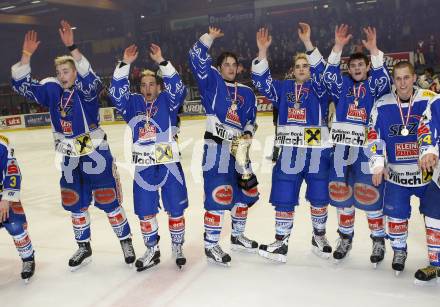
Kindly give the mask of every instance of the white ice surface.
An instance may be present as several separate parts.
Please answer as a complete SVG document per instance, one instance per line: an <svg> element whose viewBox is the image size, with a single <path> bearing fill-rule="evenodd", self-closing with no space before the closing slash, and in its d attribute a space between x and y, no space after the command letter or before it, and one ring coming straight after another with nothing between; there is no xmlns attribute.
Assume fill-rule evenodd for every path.
<svg viewBox="0 0 440 307"><path fill-rule="evenodd" d="M203 247L203 188L200 168L203 131L205 127L203 120L185 120L181 129L182 161L188 185L190 207L186 212L186 240L184 248L188 261L183 271L178 271L172 258L166 213L158 214L161 252L161 263L153 269L139 273L125 265L120 247L104 213L91 207L93 262L80 270L71 274L66 263L76 248L69 214L60 207L59 172L55 167L51 133L49 129L5 133L15 145L16 153L23 175L22 200L28 220L30 234L36 253L36 274L27 286L20 278L21 263L10 237L3 228L0 232L0 307L37 306L236 306L412 306L439 306L440 286L422 287L413 284L414 271L427 264L427 257L423 221L418 211L418 201L413 199L413 214L410 222L409 255L404 272L396 279L391 269L392 253L388 243L386 258L375 271L370 263L371 242L364 212L357 212L354 245L349 258L337 266L330 260L320 259L311 252L311 225L309 207L305 200L303 187L290 244L287 264L274 264L256 255L232 253L232 264L229 269L206 263ZM273 133L271 117L258 117L259 127L252 155L260 185L261 199L249 212L246 234L261 243L271 243L274 238L274 210L268 202L271 182L271 162L265 158L271 151L270 137ZM124 195L124 204L132 230L135 249L139 257L145 251L137 218L133 211L132 196L132 178L123 164L118 164ZM125 125L112 125L103 127L108 134L111 149L119 162L125 161L123 142ZM327 228L329 239L334 247L337 238L335 209L330 207ZM221 244L229 252L230 216L226 214Z"/></svg>

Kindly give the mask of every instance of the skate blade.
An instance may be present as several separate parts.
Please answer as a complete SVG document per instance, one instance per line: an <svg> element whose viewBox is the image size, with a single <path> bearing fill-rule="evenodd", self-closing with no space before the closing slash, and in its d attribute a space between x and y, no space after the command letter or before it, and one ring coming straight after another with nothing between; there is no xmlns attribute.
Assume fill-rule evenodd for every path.
<svg viewBox="0 0 440 307"><path fill-rule="evenodd" d="M256 248L247 248L240 245L231 244L231 250L234 251L239 252L243 252L255 254L258 253L258 247Z"/></svg>
<svg viewBox="0 0 440 307"><path fill-rule="evenodd" d="M431 280L427 281L425 281L419 280L415 278L414 280L414 284L418 286L426 286L433 287L438 285L439 283L440 285L440 278L438 277Z"/></svg>
<svg viewBox="0 0 440 307"><path fill-rule="evenodd" d="M210 263L218 265L225 267L229 267L231 266L230 262L222 263L223 262L218 262L211 258L207 258L207 261Z"/></svg>
<svg viewBox="0 0 440 307"><path fill-rule="evenodd" d="M141 267L137 267L137 272L141 272L153 267L160 263L160 259L157 259L153 261L153 263L147 266Z"/></svg>
<svg viewBox="0 0 440 307"><path fill-rule="evenodd" d="M314 246L312 246L312 252L319 257L323 259L329 259L331 254L332 253L327 253L320 251L318 247Z"/></svg>
<svg viewBox="0 0 440 307"><path fill-rule="evenodd" d="M30 282L30 278L27 278L23 280L25 285L28 285Z"/></svg>
<svg viewBox="0 0 440 307"><path fill-rule="evenodd" d="M133 268L134 264L135 263L129 263L127 264L130 269Z"/></svg>
<svg viewBox="0 0 440 307"><path fill-rule="evenodd" d="M403 271L396 271L395 269L394 273L395 277L398 277L401 273Z"/></svg>
<svg viewBox="0 0 440 307"><path fill-rule="evenodd" d="M84 260L80 265L74 267L70 267L70 271L73 272L77 271L78 270L92 262L92 261L91 257L89 257L85 259Z"/></svg>
<svg viewBox="0 0 440 307"><path fill-rule="evenodd" d="M344 258L338 259L333 258L334 264L337 265L342 263L345 262L348 257L350 253L349 251Z"/></svg>
<svg viewBox="0 0 440 307"><path fill-rule="evenodd" d="M278 263L286 263L287 261L287 256L285 255L277 254L273 254L266 251L260 250L258 250L258 254L263 257L267 259L271 260Z"/></svg>

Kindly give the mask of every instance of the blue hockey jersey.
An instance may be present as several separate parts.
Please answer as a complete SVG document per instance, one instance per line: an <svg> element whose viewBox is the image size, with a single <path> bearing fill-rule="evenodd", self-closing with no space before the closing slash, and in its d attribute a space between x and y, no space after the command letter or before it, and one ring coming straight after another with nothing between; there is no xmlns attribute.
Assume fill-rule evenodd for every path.
<svg viewBox="0 0 440 307"><path fill-rule="evenodd" d="M15 202L20 201L21 175L20 169L16 160L14 156L14 150L11 146L9 141L7 137L0 135L0 199Z"/></svg>
<svg viewBox="0 0 440 307"><path fill-rule="evenodd" d="M370 161L370 165L371 169L384 167L386 161L388 174L388 181L399 185L411 187L414 186L420 186L428 184L431 178L431 174L422 174L418 168L419 146L417 140L417 131L418 125L427 106L429 101L436 94L430 91L416 88L415 87L411 105L410 102L402 102L399 110L399 103L395 93L386 94L377 101L371 113L368 134L368 141L371 145L372 155Z"/></svg>
<svg viewBox="0 0 440 307"><path fill-rule="evenodd" d="M331 136L332 143L354 146L362 146L366 145L366 128L375 100L391 91L391 82L390 77L386 68L383 64L383 52L380 51L377 56L371 56L371 60L372 68L367 79L363 81L357 82L348 75L342 75L340 67L340 63L341 53L336 53L332 51L328 59L328 63L324 72L324 83L336 106L336 113L332 123Z"/></svg>
<svg viewBox="0 0 440 307"><path fill-rule="evenodd" d="M183 103L187 92L186 88L177 72L169 61L166 66L159 65L163 77L164 85L164 89L154 101L146 101L143 95L130 92L129 73L130 65L118 65L115 70L109 91L111 99L116 108L122 115L124 119L129 125L132 131L133 145L132 149L133 155L133 163L143 165L161 164L165 163L178 161L179 154L177 144L174 140L174 136L177 132L177 128L172 125L177 122L177 116L178 110ZM156 155L159 150L162 159Z"/></svg>
<svg viewBox="0 0 440 307"><path fill-rule="evenodd" d="M256 98L252 89L239 83L225 81L218 70L212 66L212 59L208 51L213 42L212 38L208 34L204 34L193 46L189 51L190 65L199 88L202 103L205 109L207 118L206 127L206 131L211 133L215 136L225 140L230 140L234 137L242 135L245 131L254 134L256 114ZM233 103L236 107L232 107Z"/></svg>
<svg viewBox="0 0 440 307"><path fill-rule="evenodd" d="M80 61L75 62L77 73L77 78L72 89L64 89L56 78L50 77L39 81L32 79L30 65L23 65L19 62L12 66L12 84L14 91L23 96L44 106L49 108L51 123L55 141L55 150L65 155L72 156L79 156L89 154L102 142L105 136L104 132L99 126L100 122L99 111L99 95L102 89L102 84L100 79L92 70L90 64L83 55Z"/></svg>
<svg viewBox="0 0 440 307"><path fill-rule="evenodd" d="M326 93L326 89L322 82L322 74L326 65L319 52L316 48L308 57L311 73L311 79L302 84L297 84L296 80L273 80L270 71L267 59L260 60L254 59L252 67L252 80L254 85L262 95L266 96L273 104L278 111L277 134L275 141L277 145L307 147L314 147L331 146L328 142L327 114L328 112L328 97Z"/></svg>

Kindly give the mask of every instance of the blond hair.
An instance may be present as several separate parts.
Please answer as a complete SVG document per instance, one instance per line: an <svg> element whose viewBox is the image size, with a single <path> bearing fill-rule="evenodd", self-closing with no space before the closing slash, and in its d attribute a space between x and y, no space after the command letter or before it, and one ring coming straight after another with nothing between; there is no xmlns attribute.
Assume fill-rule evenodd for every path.
<svg viewBox="0 0 440 307"><path fill-rule="evenodd" d="M295 65L296 64L298 60L302 59L306 60L307 63L309 63L307 55L304 53L297 53L293 58L293 65Z"/></svg>
<svg viewBox="0 0 440 307"><path fill-rule="evenodd" d="M75 68L75 62L73 57L68 55L62 55L64 56L59 56L55 58L54 63L55 67L60 66L58 65L68 64L72 67L70 68Z"/></svg>
<svg viewBox="0 0 440 307"><path fill-rule="evenodd" d="M413 65L410 62L406 61L402 61L397 63L393 66L392 73L393 77L395 76L395 72L397 69L408 68L411 74L414 75L415 73L415 69Z"/></svg>

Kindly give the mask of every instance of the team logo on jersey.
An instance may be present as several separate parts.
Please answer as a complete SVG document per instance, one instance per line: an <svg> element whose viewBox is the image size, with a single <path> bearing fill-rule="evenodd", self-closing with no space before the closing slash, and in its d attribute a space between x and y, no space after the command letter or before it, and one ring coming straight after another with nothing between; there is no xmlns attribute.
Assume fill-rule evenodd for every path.
<svg viewBox="0 0 440 307"><path fill-rule="evenodd" d="M8 175L12 175L19 174L19 169L17 165L16 165L14 160L10 160L8 163L7 169L7 173Z"/></svg>
<svg viewBox="0 0 440 307"><path fill-rule="evenodd" d="M61 125L63 132L63 134L68 135L72 135L73 133L72 122L63 120L61 120Z"/></svg>
<svg viewBox="0 0 440 307"><path fill-rule="evenodd" d="M146 141L155 140L156 136L156 128L154 125L148 124L143 127L140 127L139 130L139 139L143 141Z"/></svg>
<svg viewBox="0 0 440 307"><path fill-rule="evenodd" d="M216 202L223 205L229 205L232 203L233 197L233 189L231 185L222 185L215 188L212 193L212 196L215 202Z"/></svg>
<svg viewBox="0 0 440 307"><path fill-rule="evenodd" d="M241 127L240 117L239 116L237 112L237 110L234 110L230 107L227 112L225 121L234 125Z"/></svg>
<svg viewBox="0 0 440 307"><path fill-rule="evenodd" d="M307 144L308 145L313 146L317 146L321 145L321 128L306 128L305 131L304 138Z"/></svg>
<svg viewBox="0 0 440 307"><path fill-rule="evenodd" d="M352 195L352 188L344 182L341 182L333 181L329 183L329 194L331 199L338 202L343 202L348 200Z"/></svg>
<svg viewBox="0 0 440 307"><path fill-rule="evenodd" d="M259 188L256 187L252 188L248 190L242 189L243 194L249 197L257 197L258 195L258 189Z"/></svg>
<svg viewBox="0 0 440 307"><path fill-rule="evenodd" d="M360 204L365 205L374 205L379 199L380 195L378 190L374 187L370 185L366 184L356 183L354 186L354 196L355 198Z"/></svg>
<svg viewBox="0 0 440 307"><path fill-rule="evenodd" d="M355 104L349 104L349 107L347 113L347 119L355 121L359 121L365 123L367 120L367 112L365 108L357 108Z"/></svg>
<svg viewBox="0 0 440 307"><path fill-rule="evenodd" d="M299 95L299 101L296 101L295 92L288 92L286 95L286 99L288 103L293 104L298 103L300 104L307 100L309 95L309 88L306 88L302 87L300 92Z"/></svg>
<svg viewBox="0 0 440 307"><path fill-rule="evenodd" d="M288 116L287 121L290 122L306 123L306 109L304 108L297 109L289 107L288 110Z"/></svg>
<svg viewBox="0 0 440 307"><path fill-rule="evenodd" d="M165 143L161 143L163 144L156 144L155 149L155 159L157 163L165 163L173 161L173 153L171 144Z"/></svg>
<svg viewBox="0 0 440 307"><path fill-rule="evenodd" d="M80 155L87 154L93 151L93 146L92 141L90 137L90 135L86 134L81 136L80 136L75 139L75 143L74 143L76 151L80 154Z"/></svg>
<svg viewBox="0 0 440 307"><path fill-rule="evenodd" d="M366 97L366 87L362 84L358 87L350 87L348 90L346 97L350 98L353 97L357 97L358 94L358 100L362 99ZM358 92L359 90L359 94Z"/></svg>
<svg viewBox="0 0 440 307"><path fill-rule="evenodd" d="M395 146L395 153L396 161L415 160L413 159L417 160L419 155L419 148L417 143L415 142L410 142L406 143L396 143Z"/></svg>

